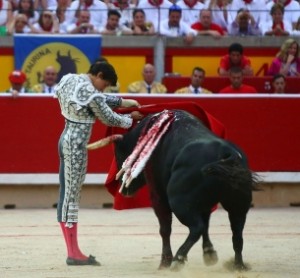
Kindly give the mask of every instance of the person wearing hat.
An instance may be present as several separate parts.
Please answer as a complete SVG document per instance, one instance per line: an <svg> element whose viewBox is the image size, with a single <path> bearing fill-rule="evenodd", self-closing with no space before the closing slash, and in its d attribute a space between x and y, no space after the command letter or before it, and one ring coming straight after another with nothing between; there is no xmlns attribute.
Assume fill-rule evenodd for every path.
<svg viewBox="0 0 300 278"><path fill-rule="evenodd" d="M8 78L11 84L11 88L5 92L12 93L13 96L18 96L19 93L27 93L31 91L23 85L26 83L26 74L23 72L19 70L15 70L10 73Z"/></svg>

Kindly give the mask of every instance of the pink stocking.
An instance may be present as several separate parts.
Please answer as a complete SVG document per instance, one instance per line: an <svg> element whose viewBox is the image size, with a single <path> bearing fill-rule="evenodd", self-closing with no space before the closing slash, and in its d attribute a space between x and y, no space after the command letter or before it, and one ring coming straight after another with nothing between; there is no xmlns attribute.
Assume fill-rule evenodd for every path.
<svg viewBox="0 0 300 278"><path fill-rule="evenodd" d="M60 222L60 224L65 240L67 248L68 256L70 258L80 260L86 260L89 258L83 254L80 250L78 245L77 234L77 223L72 223L72 227L70 228L65 226L66 223L64 222Z"/></svg>

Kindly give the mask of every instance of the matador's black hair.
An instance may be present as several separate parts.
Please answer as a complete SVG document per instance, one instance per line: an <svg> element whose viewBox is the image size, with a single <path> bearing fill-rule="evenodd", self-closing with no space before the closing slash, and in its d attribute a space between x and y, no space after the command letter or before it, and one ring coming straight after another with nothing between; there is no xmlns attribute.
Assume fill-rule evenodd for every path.
<svg viewBox="0 0 300 278"><path fill-rule="evenodd" d="M88 72L88 73L93 75L95 76L99 73L101 72L102 73L102 77L105 81L109 81L111 86L116 86L116 85L118 78L114 68L111 64L108 63L103 61L104 62L97 62L92 65L91 66Z"/></svg>

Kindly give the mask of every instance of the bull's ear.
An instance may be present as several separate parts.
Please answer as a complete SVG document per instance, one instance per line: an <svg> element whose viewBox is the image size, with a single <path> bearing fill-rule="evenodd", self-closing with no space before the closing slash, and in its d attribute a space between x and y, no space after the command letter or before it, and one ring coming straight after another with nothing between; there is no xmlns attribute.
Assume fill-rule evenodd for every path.
<svg viewBox="0 0 300 278"><path fill-rule="evenodd" d="M105 138L99 140L93 143L87 145L86 149L91 150L101 148L106 146L112 143L117 141L121 141L123 139L123 135L119 134L114 134L116 135L109 136Z"/></svg>

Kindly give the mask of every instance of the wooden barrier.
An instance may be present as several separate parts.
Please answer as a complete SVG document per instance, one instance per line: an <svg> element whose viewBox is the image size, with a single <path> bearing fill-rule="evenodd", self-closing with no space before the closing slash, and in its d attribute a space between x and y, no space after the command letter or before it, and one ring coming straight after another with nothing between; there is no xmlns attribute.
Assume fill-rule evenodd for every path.
<svg viewBox="0 0 300 278"><path fill-rule="evenodd" d="M198 103L205 109L223 123L227 130L228 138L242 147L248 155L251 168L255 171L264 172L268 171L291 172L300 172L300 146L299 142L300 134L300 119L299 115L300 95L249 95L239 96L235 95L187 96L170 95L166 96L150 95L128 95L123 96L137 99L143 105L158 103L181 101L193 101ZM8 95L2 94L0 98L1 123L0 150L1 155L0 166L0 173L57 173L59 164L57 147L58 139L64 127L64 120L61 115L57 99L46 96L21 96L15 99ZM112 147L108 146L102 149L89 152L89 158L88 173L107 173L112 156ZM104 136L105 126L97 121L95 125L91 141L96 140Z"/></svg>

